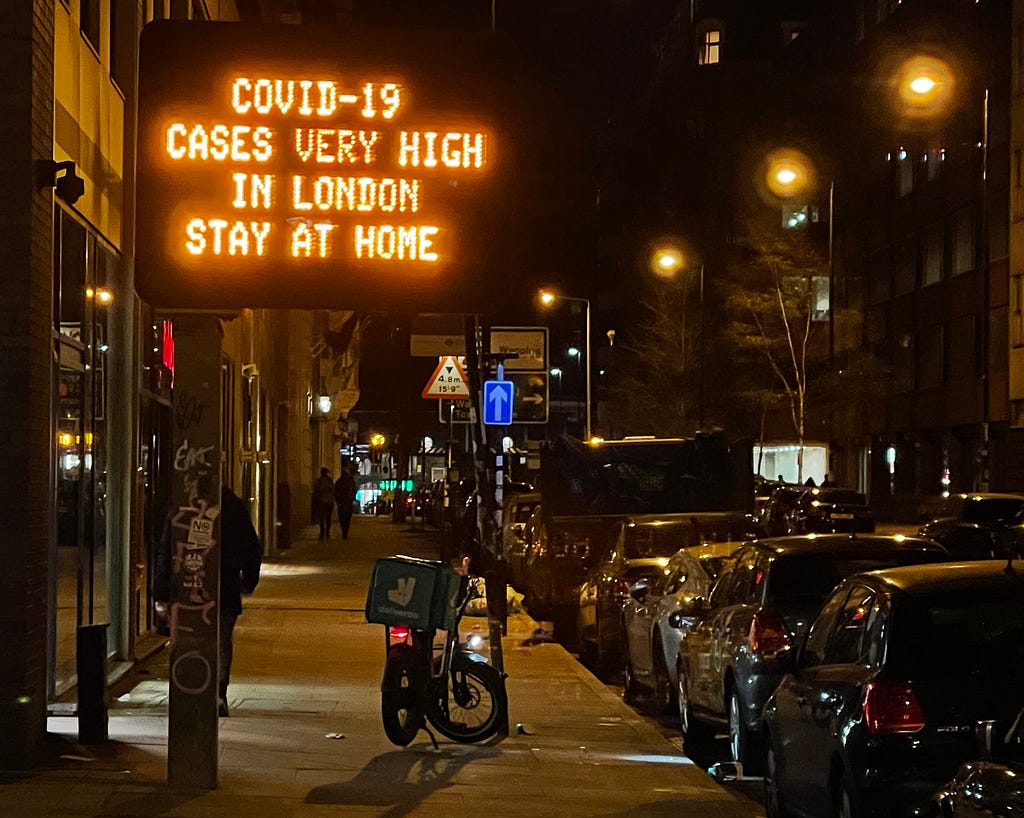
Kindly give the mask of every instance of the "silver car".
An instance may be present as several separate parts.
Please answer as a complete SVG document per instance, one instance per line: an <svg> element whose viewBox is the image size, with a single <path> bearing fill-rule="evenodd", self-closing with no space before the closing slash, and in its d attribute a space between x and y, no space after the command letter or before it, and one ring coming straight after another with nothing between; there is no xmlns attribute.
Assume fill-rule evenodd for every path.
<svg viewBox="0 0 1024 818"><path fill-rule="evenodd" d="M658 712L668 712L673 708L677 687L676 657L680 640L694 620L690 610L692 600L698 597L706 599L715 578L727 559L742 542L706 543L681 549L672 556L659 576L650 580L639 580L631 589L623 611L625 667L624 696L630 702L638 701L645 694Z"/></svg>

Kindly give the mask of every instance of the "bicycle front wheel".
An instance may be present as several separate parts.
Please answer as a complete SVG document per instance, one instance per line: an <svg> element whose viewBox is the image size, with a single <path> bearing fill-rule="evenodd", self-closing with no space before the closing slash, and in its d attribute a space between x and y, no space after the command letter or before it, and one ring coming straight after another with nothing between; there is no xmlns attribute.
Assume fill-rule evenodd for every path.
<svg viewBox="0 0 1024 818"><path fill-rule="evenodd" d="M507 696L502 675L490 665L472 660L458 653L452 660L451 668L447 676L433 680L434 687L428 703L426 715L431 724L445 737L461 743L470 743L485 740L496 734L507 719Z"/></svg>
<svg viewBox="0 0 1024 818"><path fill-rule="evenodd" d="M384 730L389 740L397 746L408 746L425 723L423 709L417 689L417 678L423 674L417 672L417 653L412 647L405 645L395 645L388 651L381 688L381 711Z"/></svg>

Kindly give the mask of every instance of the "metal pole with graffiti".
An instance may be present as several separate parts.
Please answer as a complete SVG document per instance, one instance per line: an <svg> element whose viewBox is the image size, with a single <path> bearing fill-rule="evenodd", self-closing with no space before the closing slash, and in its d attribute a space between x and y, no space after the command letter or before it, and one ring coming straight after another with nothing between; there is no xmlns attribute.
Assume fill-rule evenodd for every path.
<svg viewBox="0 0 1024 818"><path fill-rule="evenodd" d="M176 372L174 385L173 462L172 504L168 529L170 536L171 571L168 742L168 783L174 786L202 789L216 789L218 732L217 699L220 543L221 423L221 329L218 319L202 316L183 316L175 319L175 339L178 358L189 363Z"/></svg>

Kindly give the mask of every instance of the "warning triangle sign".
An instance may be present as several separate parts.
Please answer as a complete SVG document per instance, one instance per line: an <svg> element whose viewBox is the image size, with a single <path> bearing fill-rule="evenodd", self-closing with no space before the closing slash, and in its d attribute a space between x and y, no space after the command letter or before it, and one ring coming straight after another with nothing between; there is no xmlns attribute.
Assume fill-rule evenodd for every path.
<svg viewBox="0 0 1024 818"><path fill-rule="evenodd" d="M466 398L470 396L468 385L468 379L462 366L456 356L445 356L440 359L437 367L421 394L423 398L432 399L443 399Z"/></svg>

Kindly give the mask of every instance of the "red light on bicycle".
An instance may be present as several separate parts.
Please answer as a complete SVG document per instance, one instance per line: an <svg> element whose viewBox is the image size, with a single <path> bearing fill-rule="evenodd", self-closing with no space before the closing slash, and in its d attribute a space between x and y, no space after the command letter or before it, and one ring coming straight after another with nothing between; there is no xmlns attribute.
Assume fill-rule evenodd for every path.
<svg viewBox="0 0 1024 818"><path fill-rule="evenodd" d="M405 640L409 638L411 630L408 626L391 626L389 635L392 639Z"/></svg>

